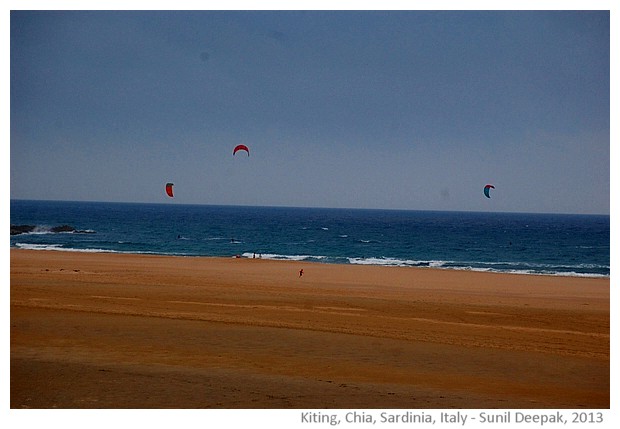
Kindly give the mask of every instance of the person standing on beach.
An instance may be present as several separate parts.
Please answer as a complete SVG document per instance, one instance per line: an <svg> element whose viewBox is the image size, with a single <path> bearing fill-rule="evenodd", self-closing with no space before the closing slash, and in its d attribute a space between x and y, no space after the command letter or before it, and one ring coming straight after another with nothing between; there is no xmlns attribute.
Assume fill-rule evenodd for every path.
<svg viewBox="0 0 620 429"><path fill-rule="evenodd" d="M302 268L299 272L299 277L302 277L303 273L303 269Z"/></svg>

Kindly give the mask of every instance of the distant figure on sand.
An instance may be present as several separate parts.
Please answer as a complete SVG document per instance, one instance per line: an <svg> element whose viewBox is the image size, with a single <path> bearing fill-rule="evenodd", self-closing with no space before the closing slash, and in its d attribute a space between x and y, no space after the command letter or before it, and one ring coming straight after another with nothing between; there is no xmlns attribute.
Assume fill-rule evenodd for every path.
<svg viewBox="0 0 620 429"><path fill-rule="evenodd" d="M302 268L299 272L299 276L300 278L303 274L303 270Z"/></svg>

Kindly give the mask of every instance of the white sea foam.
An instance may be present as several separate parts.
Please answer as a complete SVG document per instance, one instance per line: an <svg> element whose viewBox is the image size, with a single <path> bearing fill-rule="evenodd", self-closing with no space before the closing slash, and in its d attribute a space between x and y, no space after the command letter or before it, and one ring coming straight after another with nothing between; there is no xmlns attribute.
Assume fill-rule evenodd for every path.
<svg viewBox="0 0 620 429"><path fill-rule="evenodd" d="M283 255L279 254L259 253L245 252L240 256L247 258L258 258L274 260L279 260L302 261L316 261L323 260L327 258L326 256L300 255Z"/></svg>
<svg viewBox="0 0 620 429"><path fill-rule="evenodd" d="M58 244L42 244L20 243L15 243L15 246L22 249L31 250L48 250L70 252L98 253L130 253L128 252L121 252L112 250L88 248L84 249L70 248L65 248Z"/></svg>
<svg viewBox="0 0 620 429"><path fill-rule="evenodd" d="M374 258L347 258L349 263L357 265L373 265L396 266L404 266L411 265L412 261L408 261L391 258Z"/></svg>
<svg viewBox="0 0 620 429"><path fill-rule="evenodd" d="M554 269L558 267L567 268L600 268L592 264L584 264L576 266L557 266L541 264L528 264L509 262L474 262L431 260L414 260L390 258L346 258L350 264L361 265L374 265L400 267L434 268L456 270L482 272L491 272L517 274L538 275L566 276L571 277L593 277L608 278L608 275L591 273L581 273L574 271L564 271L560 272ZM513 267L531 267L529 268L497 268L494 266Z"/></svg>
<svg viewBox="0 0 620 429"><path fill-rule="evenodd" d="M31 250L63 250L60 244L41 244L19 243L15 243L15 246L22 249Z"/></svg>

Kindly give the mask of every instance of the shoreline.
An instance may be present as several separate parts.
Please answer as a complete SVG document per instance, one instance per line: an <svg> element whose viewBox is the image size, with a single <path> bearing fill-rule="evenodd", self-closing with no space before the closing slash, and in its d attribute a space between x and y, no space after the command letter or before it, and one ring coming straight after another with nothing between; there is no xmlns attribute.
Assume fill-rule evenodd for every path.
<svg viewBox="0 0 620 429"><path fill-rule="evenodd" d="M593 278L477 272L445 269L334 264L247 258L185 257L135 254L35 251L11 248L11 408L430 408L608 408L610 403L610 301L609 278Z"/></svg>
<svg viewBox="0 0 620 429"><path fill-rule="evenodd" d="M251 252L245 252L238 255L220 256L198 255L168 254L159 253L122 251L97 249L91 249L37 248L29 248L11 247L10 250L77 253L96 254L144 255L153 256L187 258L239 259L257 259L269 261L276 261L296 263L309 263L324 264L340 266L372 266L390 268L401 268L443 270L465 272L490 273L501 274L535 276L566 277L605 279L610 279L610 275L591 273L563 272L548 273L528 272L516 270L506 271L479 268L465 267L417 266L403 264L357 263L323 262L304 259L298 260L293 256L271 257L252 257L243 255L250 255ZM319 256L304 256L304 258L309 258L320 259L325 257Z"/></svg>

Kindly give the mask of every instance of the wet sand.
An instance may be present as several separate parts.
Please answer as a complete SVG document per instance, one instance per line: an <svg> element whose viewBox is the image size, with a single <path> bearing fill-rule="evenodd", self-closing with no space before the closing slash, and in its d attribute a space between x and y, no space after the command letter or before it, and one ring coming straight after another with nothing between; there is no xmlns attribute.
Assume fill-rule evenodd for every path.
<svg viewBox="0 0 620 429"><path fill-rule="evenodd" d="M444 270L303 263L250 259L174 257L11 250L10 408L397 408L401 409L456 408L610 408L610 279L517 275Z"/></svg>

